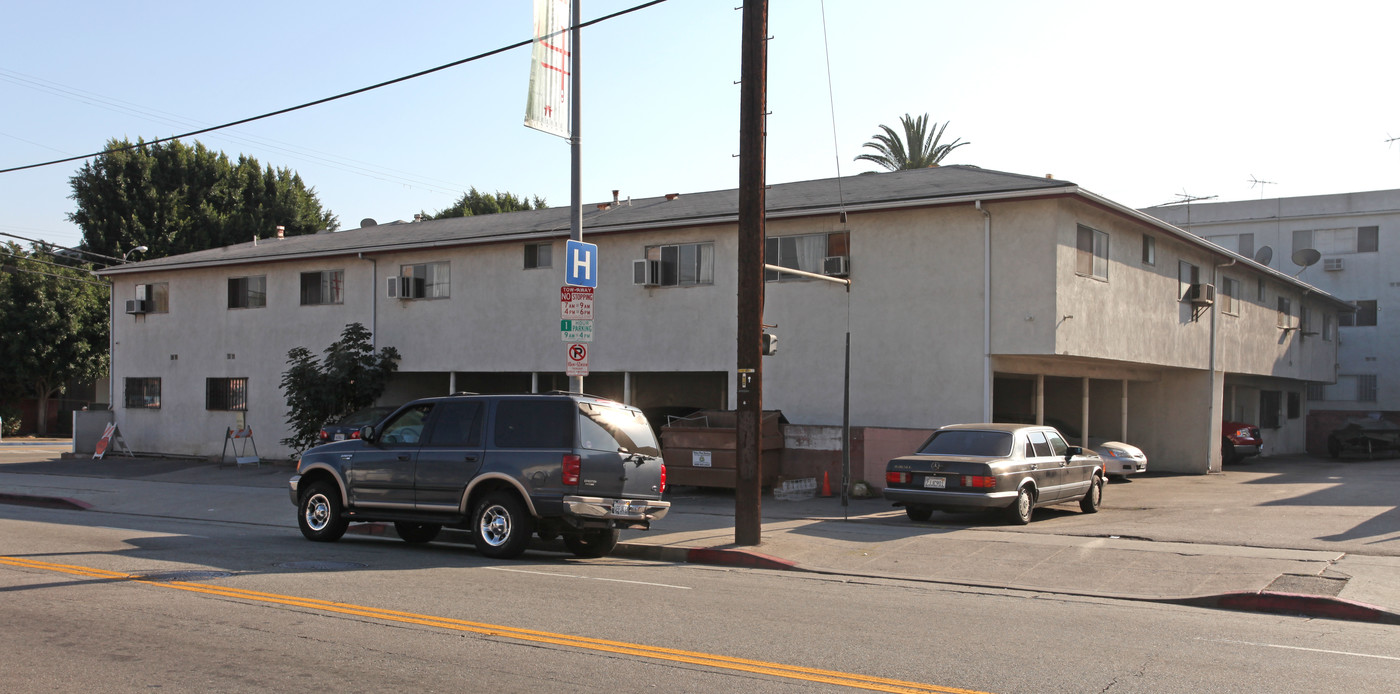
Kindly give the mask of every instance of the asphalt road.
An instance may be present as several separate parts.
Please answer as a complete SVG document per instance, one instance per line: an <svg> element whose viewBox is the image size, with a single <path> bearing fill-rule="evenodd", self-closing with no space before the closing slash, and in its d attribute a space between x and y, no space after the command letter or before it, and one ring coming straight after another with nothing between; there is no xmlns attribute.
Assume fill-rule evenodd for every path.
<svg viewBox="0 0 1400 694"><path fill-rule="evenodd" d="M442 543L415 547L390 539L350 536L336 544L307 543L294 529L245 523L178 520L137 513L97 513L0 505L0 690L7 691L388 691L596 692L600 691L745 692L878 691L1087 692L1400 691L1400 628L1006 590L957 589L925 583L608 559L586 561L537 552L510 562L487 560L466 547ZM149 482L151 504L180 486Z"/></svg>

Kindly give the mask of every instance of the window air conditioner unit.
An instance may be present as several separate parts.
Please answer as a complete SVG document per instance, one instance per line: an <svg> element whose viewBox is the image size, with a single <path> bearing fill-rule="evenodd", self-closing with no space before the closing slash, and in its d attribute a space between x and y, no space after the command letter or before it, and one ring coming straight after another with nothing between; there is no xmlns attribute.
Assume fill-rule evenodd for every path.
<svg viewBox="0 0 1400 694"><path fill-rule="evenodd" d="M144 314L148 312L146 300L136 299L132 300L127 300L125 311L128 314Z"/></svg>
<svg viewBox="0 0 1400 694"><path fill-rule="evenodd" d="M656 260L639 259L634 261L633 266L633 284L643 286L655 286L659 285L660 261Z"/></svg>
<svg viewBox="0 0 1400 694"><path fill-rule="evenodd" d="M1214 297L1215 289L1213 285L1201 283L1199 284L1192 284L1187 292L1187 296L1193 306L1211 306L1214 302Z"/></svg>
<svg viewBox="0 0 1400 694"><path fill-rule="evenodd" d="M824 258L823 263L823 274L835 277L844 277L849 275L849 257L844 255L838 256L829 256Z"/></svg>
<svg viewBox="0 0 1400 694"><path fill-rule="evenodd" d="M1344 258L1328 258L1323 260L1323 269L1326 271L1340 271L1344 269Z"/></svg>

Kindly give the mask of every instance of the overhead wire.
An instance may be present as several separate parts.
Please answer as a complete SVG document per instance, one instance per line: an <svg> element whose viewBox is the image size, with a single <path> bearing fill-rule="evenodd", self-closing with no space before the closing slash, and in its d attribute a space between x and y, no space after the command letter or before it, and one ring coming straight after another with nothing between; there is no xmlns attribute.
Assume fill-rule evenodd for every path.
<svg viewBox="0 0 1400 694"><path fill-rule="evenodd" d="M316 106L421 77L464 64L469 63L532 44L533 38L494 49L469 57L407 75L335 95L218 125L198 129L184 133L94 153L20 166L0 169L1 174L81 160L181 139L257 121ZM651 0L635 6L579 24L580 29L662 3L667 0Z"/></svg>

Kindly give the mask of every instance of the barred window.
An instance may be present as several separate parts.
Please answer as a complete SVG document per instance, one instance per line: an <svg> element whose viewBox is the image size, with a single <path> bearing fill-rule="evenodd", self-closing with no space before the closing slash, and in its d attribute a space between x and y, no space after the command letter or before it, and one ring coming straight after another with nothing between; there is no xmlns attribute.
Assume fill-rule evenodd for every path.
<svg viewBox="0 0 1400 694"><path fill-rule="evenodd" d="M126 408L147 409L160 409L161 378L124 378L124 403Z"/></svg>
<svg viewBox="0 0 1400 694"><path fill-rule="evenodd" d="M247 392L248 378L206 378L206 409L213 411L247 411Z"/></svg>
<svg viewBox="0 0 1400 694"><path fill-rule="evenodd" d="M1357 376L1357 401L1362 402L1377 402L1377 376L1373 374Z"/></svg>

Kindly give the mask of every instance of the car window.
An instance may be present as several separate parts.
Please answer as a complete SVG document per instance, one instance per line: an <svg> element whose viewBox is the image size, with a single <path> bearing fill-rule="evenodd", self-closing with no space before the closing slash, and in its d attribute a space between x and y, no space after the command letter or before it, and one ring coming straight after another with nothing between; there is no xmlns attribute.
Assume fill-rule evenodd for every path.
<svg viewBox="0 0 1400 694"><path fill-rule="evenodd" d="M422 435L424 422L432 408L431 404L424 404L402 411L391 420L385 424L378 438L378 442L384 444L419 444Z"/></svg>
<svg viewBox="0 0 1400 694"><path fill-rule="evenodd" d="M335 424L338 426L359 428L361 426L377 424L382 418L393 412L397 408L389 407L372 407L359 410L345 417Z"/></svg>
<svg viewBox="0 0 1400 694"><path fill-rule="evenodd" d="M1044 457L1053 455L1053 451L1046 438L1045 432L1037 431L1032 431L1027 433L1028 440L1034 446L1034 455L1037 457Z"/></svg>
<svg viewBox="0 0 1400 694"><path fill-rule="evenodd" d="M494 432L494 444L501 448L573 448L575 411L572 400L559 399L555 400L502 400L497 404Z"/></svg>
<svg viewBox="0 0 1400 694"><path fill-rule="evenodd" d="M1025 443L1024 452L1024 456L1028 458L1036 457L1036 453L1033 444L1028 439Z"/></svg>
<svg viewBox="0 0 1400 694"><path fill-rule="evenodd" d="M577 403L580 415L579 444L581 448L593 450L618 451L654 456L661 455L653 430L640 412L612 406L590 403Z"/></svg>
<svg viewBox="0 0 1400 694"><path fill-rule="evenodd" d="M1046 436L1053 451L1054 455L1062 457L1068 454L1068 445L1056 432L1046 432Z"/></svg>
<svg viewBox="0 0 1400 694"><path fill-rule="evenodd" d="M426 446L442 446L473 447L480 446L481 434L481 414L482 408L480 402L446 402L438 405L435 409L434 422Z"/></svg>
<svg viewBox="0 0 1400 694"><path fill-rule="evenodd" d="M937 431L919 451L922 455L962 455L996 457L1004 457L1010 454L1013 437L1009 432L961 430Z"/></svg>

